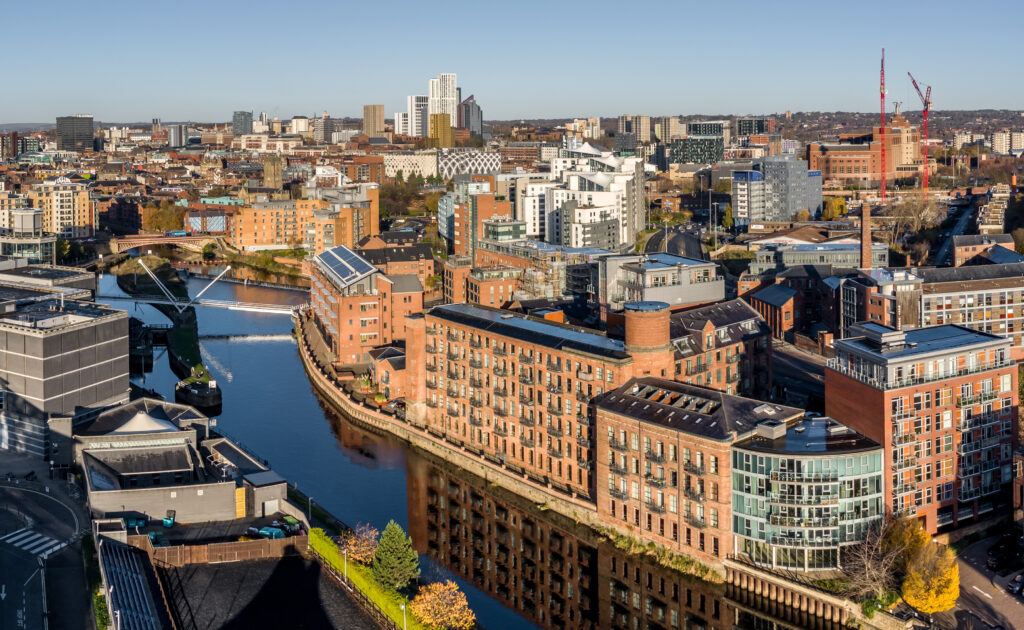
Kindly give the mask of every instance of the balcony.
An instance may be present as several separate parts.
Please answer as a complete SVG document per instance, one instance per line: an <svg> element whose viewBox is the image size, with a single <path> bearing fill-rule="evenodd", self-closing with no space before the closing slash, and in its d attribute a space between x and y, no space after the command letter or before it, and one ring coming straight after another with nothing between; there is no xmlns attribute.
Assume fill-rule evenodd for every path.
<svg viewBox="0 0 1024 630"><path fill-rule="evenodd" d="M726 361L727 363L732 364L738 363L743 357L743 354L736 353L731 355L727 356Z"/></svg>
<svg viewBox="0 0 1024 630"><path fill-rule="evenodd" d="M497 436L508 437L508 431L504 428L497 425L492 427L492 432Z"/></svg>
<svg viewBox="0 0 1024 630"><path fill-rule="evenodd" d="M439 371L439 367L435 364L431 363L427 363L426 366L426 371L428 372L435 373Z"/></svg>
<svg viewBox="0 0 1024 630"><path fill-rule="evenodd" d="M502 417L506 417L508 416L508 412L503 408L499 407L495 407L494 406L493 411L496 416Z"/></svg>
<svg viewBox="0 0 1024 630"><path fill-rule="evenodd" d="M838 539L828 538L807 538L794 536L772 535L769 539L769 544L777 546L786 547L823 548L836 547L839 543Z"/></svg>
<svg viewBox="0 0 1024 630"><path fill-rule="evenodd" d="M509 374L506 369L502 367L495 366L491 372L496 376L501 377L505 377Z"/></svg>
<svg viewBox="0 0 1024 630"><path fill-rule="evenodd" d="M494 347L491 351L494 356L501 357L507 357L509 352L499 347Z"/></svg>
<svg viewBox="0 0 1024 630"><path fill-rule="evenodd" d="M563 411L560 407L548 406L547 411L550 415L559 416L563 415Z"/></svg>
<svg viewBox="0 0 1024 630"><path fill-rule="evenodd" d="M625 452L629 450L628 444L614 439L610 439L609 442L609 446L614 450L621 451Z"/></svg>
<svg viewBox="0 0 1024 630"><path fill-rule="evenodd" d="M484 366L481 360L476 358L471 358L468 363L471 368L476 369L480 369Z"/></svg>
<svg viewBox="0 0 1024 630"><path fill-rule="evenodd" d="M519 362L524 365L532 365L534 361L533 357L522 353L518 355Z"/></svg>
<svg viewBox="0 0 1024 630"><path fill-rule="evenodd" d="M481 341L477 338L471 338L469 341L469 346L474 349L481 349L482 345Z"/></svg>
<svg viewBox="0 0 1024 630"><path fill-rule="evenodd" d="M484 384L482 380L478 377L470 377L469 382L470 386L476 388L483 388Z"/></svg>
<svg viewBox="0 0 1024 630"><path fill-rule="evenodd" d="M1014 366L1015 362L1009 359L984 363L979 365L949 372L937 372L931 375L910 377L900 379L884 377L878 378L865 374L853 369L846 365L842 364L838 358L831 358L827 363L828 368L873 387L886 390L895 389L923 384L948 380L959 376L963 376Z"/></svg>
<svg viewBox="0 0 1024 630"><path fill-rule="evenodd" d="M916 484L908 484L904 483L898 485L894 487L893 491L893 495L896 496L910 494L916 491Z"/></svg>
<svg viewBox="0 0 1024 630"><path fill-rule="evenodd" d="M665 478L652 475L645 475L645 480L646 484L652 486L652 487L663 488L666 486L666 482Z"/></svg>
<svg viewBox="0 0 1024 630"><path fill-rule="evenodd" d="M481 408L485 405L481 398L477 398L473 397L475 398L470 398L470 405L475 408Z"/></svg>
<svg viewBox="0 0 1024 630"><path fill-rule="evenodd" d="M432 408L439 408L439 402L435 400L428 399L426 402L427 407Z"/></svg>
<svg viewBox="0 0 1024 630"><path fill-rule="evenodd" d="M449 388L446 392L448 396L454 398L459 396L459 392L457 388Z"/></svg>
<svg viewBox="0 0 1024 630"><path fill-rule="evenodd" d="M895 471L905 470L912 467L916 466L917 462L918 461L916 457L905 457L907 458L898 459L892 463L892 469Z"/></svg>
<svg viewBox="0 0 1024 630"><path fill-rule="evenodd" d="M892 440L892 444L895 446L899 446L908 444L913 443L917 440L917 435L912 433L893 433Z"/></svg>
<svg viewBox="0 0 1024 630"><path fill-rule="evenodd" d="M457 371L449 370L446 374L447 378L454 380L459 380L462 378L461 377Z"/></svg>
<svg viewBox="0 0 1024 630"><path fill-rule="evenodd" d="M549 435L557 437L563 437L563 433L561 429L549 424L546 427L546 431Z"/></svg>
<svg viewBox="0 0 1024 630"><path fill-rule="evenodd" d="M576 392L576 397L577 401L587 403L592 399L590 394L582 390Z"/></svg>
<svg viewBox="0 0 1024 630"><path fill-rule="evenodd" d="M769 522L773 525L787 527L834 527L839 525L839 516L807 518L799 517L793 517L773 514L769 516Z"/></svg>
<svg viewBox="0 0 1024 630"><path fill-rule="evenodd" d="M526 417L522 417L518 419L519 423L523 426L530 427L536 426L536 422L532 418Z"/></svg>
<svg viewBox="0 0 1024 630"><path fill-rule="evenodd" d="M658 453L652 450L648 450L644 452L647 460L658 463L665 463L665 458L664 453Z"/></svg>
<svg viewBox="0 0 1024 630"><path fill-rule="evenodd" d="M508 391L505 387L497 386L493 388L493 394L498 397L508 397Z"/></svg>
<svg viewBox="0 0 1024 630"><path fill-rule="evenodd" d="M740 381L741 377L739 373L732 373L727 375L725 379L727 383L735 383Z"/></svg>
<svg viewBox="0 0 1024 630"><path fill-rule="evenodd" d="M561 394L565 393L563 389L560 385L554 384L550 384L546 387L548 392L554 394Z"/></svg>
<svg viewBox="0 0 1024 630"><path fill-rule="evenodd" d="M629 471L624 467L613 461L609 463L609 468L610 472L615 474L622 475L628 475Z"/></svg>
<svg viewBox="0 0 1024 630"><path fill-rule="evenodd" d="M474 416L470 416L469 420L469 424L473 426L481 427L485 426L483 419L479 417Z"/></svg>
<svg viewBox="0 0 1024 630"><path fill-rule="evenodd" d="M550 372L557 373L562 373L562 365L554 362L548 361L545 365L546 370Z"/></svg>
<svg viewBox="0 0 1024 630"><path fill-rule="evenodd" d="M698 502L702 502L705 501L706 497L705 493L693 487L685 487L685 496L691 500Z"/></svg>
<svg viewBox="0 0 1024 630"><path fill-rule="evenodd" d="M459 337L457 333L450 331L449 331L446 336L449 341L459 341Z"/></svg>
<svg viewBox="0 0 1024 630"><path fill-rule="evenodd" d="M615 488L611 488L608 492L611 497L624 501L628 500L628 496L626 492L622 490Z"/></svg>
<svg viewBox="0 0 1024 630"><path fill-rule="evenodd" d="M838 472L824 472L820 473L808 472L800 472L773 470L770 474L770 478L775 481L792 482L833 483L838 481Z"/></svg>
<svg viewBox="0 0 1024 630"><path fill-rule="evenodd" d="M427 389L435 390L439 388L439 384L436 381L432 380L428 380L427 379L426 384Z"/></svg>
<svg viewBox="0 0 1024 630"><path fill-rule="evenodd" d="M693 515L687 515L686 522L691 526L698 529L704 529L707 527L707 523L705 519L697 517Z"/></svg>
<svg viewBox="0 0 1024 630"><path fill-rule="evenodd" d="M532 406L535 404L533 399L531 397L525 396L520 396L520 400L519 398L521 404L527 406Z"/></svg>
<svg viewBox="0 0 1024 630"><path fill-rule="evenodd" d="M658 514L664 514L666 511L666 506L663 504L658 504L653 501L645 501L644 504L645 508L650 512Z"/></svg>
<svg viewBox="0 0 1024 630"><path fill-rule="evenodd" d="M527 448L531 448L535 447L535 440L523 437L520 437L519 440L522 445Z"/></svg>
<svg viewBox="0 0 1024 630"><path fill-rule="evenodd" d="M591 421L587 415L580 415L576 417L576 422L582 426L591 426Z"/></svg>
<svg viewBox="0 0 1024 630"><path fill-rule="evenodd" d="M582 460L577 460L577 465L580 469L589 471L592 469L592 465L590 461Z"/></svg>
<svg viewBox="0 0 1024 630"><path fill-rule="evenodd" d="M585 382L591 382L595 380L595 375L593 372L589 372L579 369L576 373L577 380Z"/></svg>
<svg viewBox="0 0 1024 630"><path fill-rule="evenodd" d="M525 385L534 385L534 380L532 376L528 374L522 373L524 374L520 374L518 378L519 382Z"/></svg>
<svg viewBox="0 0 1024 630"><path fill-rule="evenodd" d="M1000 460L990 459L978 463L974 463L960 466L957 473L959 477L963 478L973 476L1000 468L1001 464Z"/></svg>
<svg viewBox="0 0 1024 630"><path fill-rule="evenodd" d="M791 494L789 493L769 492L769 502L773 504L782 505L833 505L838 504L839 500L838 495Z"/></svg>
<svg viewBox="0 0 1024 630"><path fill-rule="evenodd" d="M685 462L683 467L685 472L692 474L700 476L704 475L706 471L705 467L702 465L697 465L692 462Z"/></svg>
<svg viewBox="0 0 1024 630"><path fill-rule="evenodd" d="M454 361L459 360L459 354L456 352L449 351L446 356L449 360Z"/></svg>
<svg viewBox="0 0 1024 630"><path fill-rule="evenodd" d="M586 449L590 448L591 444L590 440L582 437L578 437L577 442L580 447Z"/></svg>
<svg viewBox="0 0 1024 630"><path fill-rule="evenodd" d="M997 399L998 398L998 394L994 392L981 392L968 396L962 396L957 398L957 406L968 406L977 404Z"/></svg>
<svg viewBox="0 0 1024 630"><path fill-rule="evenodd" d="M439 334L440 334L438 329L432 327L426 329L426 334L428 335L435 336Z"/></svg>
<svg viewBox="0 0 1024 630"><path fill-rule="evenodd" d="M564 457L564 454L559 450L549 446L548 451L549 456L553 458L560 459Z"/></svg>
<svg viewBox="0 0 1024 630"><path fill-rule="evenodd" d="M429 354L437 354L439 351L439 349L433 345L427 345L426 348L426 352Z"/></svg>
<svg viewBox="0 0 1024 630"><path fill-rule="evenodd" d="M965 442L963 441L958 444L958 449L961 454L965 454L978 452L984 449L991 448L999 445L1002 439L1000 436L994 436L985 439Z"/></svg>
<svg viewBox="0 0 1024 630"><path fill-rule="evenodd" d="M959 422L958 426L961 431L965 431L983 428L987 426L995 425L1000 423L1004 420L1010 420L1009 414L1004 418L1004 414L996 413L990 413L986 414L980 414L968 419L962 420Z"/></svg>
<svg viewBox="0 0 1024 630"><path fill-rule="evenodd" d="M686 375L691 376L699 374L708 371L710 367L710 364L704 363L700 363L696 365L691 367L687 367L686 371Z"/></svg>

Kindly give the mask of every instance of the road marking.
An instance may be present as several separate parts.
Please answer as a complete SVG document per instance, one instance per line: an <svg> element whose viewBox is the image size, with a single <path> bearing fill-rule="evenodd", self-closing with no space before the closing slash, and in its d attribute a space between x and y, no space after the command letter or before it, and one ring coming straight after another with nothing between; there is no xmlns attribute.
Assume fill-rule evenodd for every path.
<svg viewBox="0 0 1024 630"><path fill-rule="evenodd" d="M27 586L30 581L37 575L39 571L38 567L24 583L23 586Z"/></svg>
<svg viewBox="0 0 1024 630"><path fill-rule="evenodd" d="M0 542L6 542L22 533L30 531L26 528L22 528L5 536L0 538Z"/></svg>
<svg viewBox="0 0 1024 630"><path fill-rule="evenodd" d="M976 590L980 593L987 597L987 598L992 599L992 596L981 589L977 586L976 585L971 587Z"/></svg>

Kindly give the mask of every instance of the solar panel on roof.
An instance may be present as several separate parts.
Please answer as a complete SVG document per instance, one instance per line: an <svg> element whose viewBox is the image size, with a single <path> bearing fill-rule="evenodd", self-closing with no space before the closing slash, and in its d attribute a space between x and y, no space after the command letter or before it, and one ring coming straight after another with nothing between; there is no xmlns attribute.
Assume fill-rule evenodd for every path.
<svg viewBox="0 0 1024 630"><path fill-rule="evenodd" d="M345 286L374 271L374 267L356 253L344 246L337 246L318 255L317 259L320 264L336 278L340 285Z"/></svg>

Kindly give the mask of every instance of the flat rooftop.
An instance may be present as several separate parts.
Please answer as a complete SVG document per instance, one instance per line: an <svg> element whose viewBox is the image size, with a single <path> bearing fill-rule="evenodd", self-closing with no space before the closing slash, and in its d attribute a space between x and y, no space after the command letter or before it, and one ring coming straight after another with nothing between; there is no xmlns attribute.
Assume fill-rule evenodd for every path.
<svg viewBox="0 0 1024 630"><path fill-rule="evenodd" d="M457 324L465 325L482 333L505 336L522 342L540 345L556 350L571 349L586 353L613 359L626 359L630 356L624 349L623 341L608 338L601 334L590 332L574 327L536 319L516 313L465 304L453 304L434 307L428 312L430 316Z"/></svg>
<svg viewBox="0 0 1024 630"><path fill-rule="evenodd" d="M855 336L859 330L868 334L835 341L838 346L856 349L861 354L866 354L887 361L909 358L919 355L964 350L971 347L983 345L1008 344L1008 340L1002 337L957 325L943 325L900 331L875 323L856 324L851 330Z"/></svg>
<svg viewBox="0 0 1024 630"><path fill-rule="evenodd" d="M714 265L713 262L666 253L662 252L640 256L638 260L629 263L625 266L635 266L646 270L667 269L679 266L699 266Z"/></svg>
<svg viewBox="0 0 1024 630"><path fill-rule="evenodd" d="M823 454L852 453L880 449L880 445L872 440L830 418L818 418L797 421L788 425L784 434L780 437L773 439L757 434L736 443L734 447L745 450L776 454Z"/></svg>
<svg viewBox="0 0 1024 630"><path fill-rule="evenodd" d="M726 441L732 439L732 431L741 437L754 430L757 424L765 420L785 421L803 414L801 409L759 401L683 383L650 377L631 380L617 389L607 393L597 401L598 408L635 419L710 439Z"/></svg>
<svg viewBox="0 0 1024 630"><path fill-rule="evenodd" d="M12 276L20 278L36 278L48 280L59 280L83 276L93 276L93 273L73 268L54 266L29 265L0 271L0 277L8 276Z"/></svg>
<svg viewBox="0 0 1024 630"><path fill-rule="evenodd" d="M62 301L52 297L46 300L17 304L15 310L0 315L0 324L8 324L34 329L55 329L105 317L127 314L123 311L113 309L104 305L88 302L79 302L67 300Z"/></svg>

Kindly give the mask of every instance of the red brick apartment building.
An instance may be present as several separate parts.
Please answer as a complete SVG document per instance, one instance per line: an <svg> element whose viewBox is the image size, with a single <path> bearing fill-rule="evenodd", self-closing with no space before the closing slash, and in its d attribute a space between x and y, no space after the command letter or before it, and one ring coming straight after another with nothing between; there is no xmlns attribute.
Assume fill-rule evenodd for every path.
<svg viewBox="0 0 1024 630"><path fill-rule="evenodd" d="M411 395L407 397L407 418L431 433L550 488L586 502L592 502L592 418L589 413L589 400L637 376L669 377L673 368L673 354L669 342L669 312L665 303L640 303L627 306L625 341L611 339L599 333L504 311L463 304L443 305L427 311L422 318L409 318L406 364Z"/></svg>
<svg viewBox="0 0 1024 630"><path fill-rule="evenodd" d="M731 448L736 439L753 431L758 423L767 420L786 422L803 416L800 409L771 405L661 378L645 377L630 381L601 398L596 404L597 425L595 471L597 513L603 521L634 527L643 537L707 561L717 562L733 550L731 507Z"/></svg>
<svg viewBox="0 0 1024 630"><path fill-rule="evenodd" d="M408 315L421 313L423 304L422 288L414 275L385 275L366 260L345 246L338 246L317 255L304 265L311 280L310 301L314 324L330 349L332 361L339 364L358 364L370 361L369 353L373 348L406 338L405 324Z"/></svg>
<svg viewBox="0 0 1024 630"><path fill-rule="evenodd" d="M935 534L981 518L995 510L1004 487L1012 481L1012 451L1017 424L1018 394L1018 369L1012 358L1009 339L951 324L903 331L872 323L852 325L848 338L834 342L835 358L830 361L825 373L826 414L883 445L884 469L892 472L884 480L886 506L890 513L918 518L929 533Z"/></svg>

